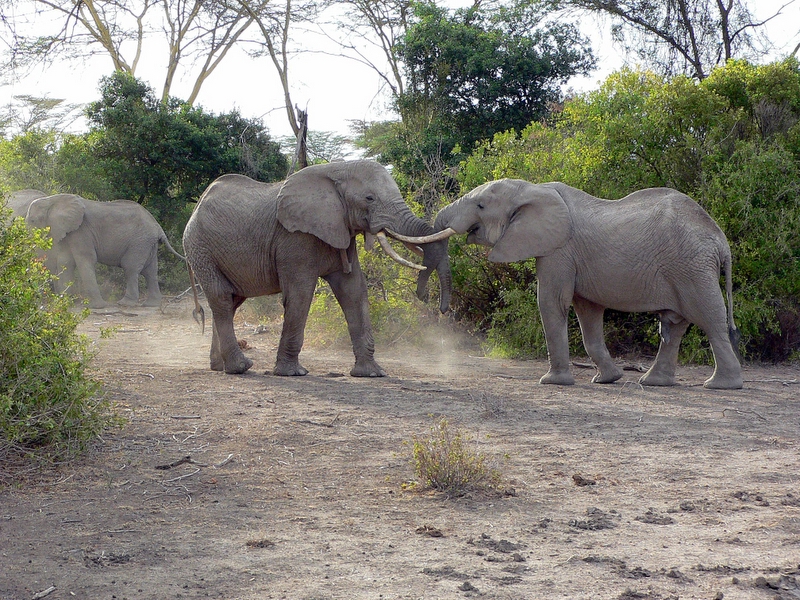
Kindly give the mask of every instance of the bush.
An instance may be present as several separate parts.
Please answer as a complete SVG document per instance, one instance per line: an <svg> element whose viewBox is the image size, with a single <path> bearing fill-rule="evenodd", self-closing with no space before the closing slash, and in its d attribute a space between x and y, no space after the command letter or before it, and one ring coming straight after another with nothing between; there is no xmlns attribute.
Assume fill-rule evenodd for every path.
<svg viewBox="0 0 800 600"><path fill-rule="evenodd" d="M86 337L76 334L76 327L85 314L72 312L72 298L51 293L51 275L37 258L37 249L45 249L50 243L37 231L29 231L19 219L11 224L6 223L7 212L4 208L0 214L0 473L4 464L55 462L66 458L82 449L115 419L97 381L86 374L91 355Z"/></svg>
<svg viewBox="0 0 800 600"><path fill-rule="evenodd" d="M487 456L468 447L470 439L467 433L458 428L453 429L444 417L432 425L430 437L422 439L414 437L412 456L415 475L422 483L424 487L440 491L451 497L459 497L471 492L498 492L502 485L500 472L487 466Z"/></svg>

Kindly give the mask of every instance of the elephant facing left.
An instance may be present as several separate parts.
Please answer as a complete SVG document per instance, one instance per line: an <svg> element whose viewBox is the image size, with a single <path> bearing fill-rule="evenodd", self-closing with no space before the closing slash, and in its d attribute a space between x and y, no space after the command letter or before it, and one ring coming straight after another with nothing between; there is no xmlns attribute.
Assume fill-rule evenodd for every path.
<svg viewBox="0 0 800 600"><path fill-rule="evenodd" d="M145 278L147 289L146 306L159 306L162 296L158 282L158 245L162 241L170 252L181 259L186 260L170 244L164 231L149 211L137 203L126 200L99 202L88 200L73 194L57 194L32 200L27 210L26 225L35 228L49 228L53 247L47 252L46 265L57 276L56 290L62 293L73 278L76 271L91 308L101 308L108 305L101 295L96 276L96 263L122 268L125 274L126 292L118 304L128 306L137 305L139 300L139 275Z"/></svg>

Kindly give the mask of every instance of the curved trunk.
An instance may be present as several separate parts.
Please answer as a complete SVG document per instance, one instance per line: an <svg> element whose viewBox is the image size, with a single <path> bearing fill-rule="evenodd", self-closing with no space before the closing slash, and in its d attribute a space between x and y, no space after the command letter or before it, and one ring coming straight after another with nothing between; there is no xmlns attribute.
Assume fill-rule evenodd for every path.
<svg viewBox="0 0 800 600"><path fill-rule="evenodd" d="M439 309L443 313L448 310L452 292L452 281L448 251L448 239L442 241L419 245L423 252L423 259L422 263L427 269L419 272L416 294L422 301L427 301L428 294L427 285L431 272L435 269L439 278L440 288ZM389 228L403 235L417 237L428 235L434 233L433 227L413 214L410 210L404 210L399 219L396 218Z"/></svg>

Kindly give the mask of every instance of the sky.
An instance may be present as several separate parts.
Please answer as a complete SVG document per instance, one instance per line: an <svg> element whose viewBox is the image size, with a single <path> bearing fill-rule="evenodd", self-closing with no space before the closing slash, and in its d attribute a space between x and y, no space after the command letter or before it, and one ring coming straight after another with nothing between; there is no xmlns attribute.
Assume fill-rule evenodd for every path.
<svg viewBox="0 0 800 600"><path fill-rule="evenodd" d="M386 105L388 96L381 92L381 80L373 70L352 60L319 53L304 53L291 60L289 74L294 102L309 113L309 129L347 134L350 120L380 120L394 117ZM283 104L283 96L274 67L268 58L252 59L242 51L232 51L205 83L195 104L211 112L220 113L237 109L245 118L261 118L274 138L291 134ZM0 106L7 106L15 95L30 95L64 99L70 103L87 103L99 99L99 78L112 72L111 59L100 55L91 59L58 63L46 69L40 67L22 80L0 85ZM591 19L582 23L583 32L591 38L599 69L586 77L574 78L567 86L579 92L593 89L610 74L624 65L625 60L612 43L607 23ZM782 57L797 44L800 25L800 0L783 9L783 15L769 24L767 30L770 38L777 46L774 58ZM136 75L150 84L159 94L165 70L155 54L144 56ZM788 0L756 0L755 16L762 18L777 11ZM188 96L194 78L190 77L173 84L173 95L183 99ZM323 47L323 41L307 36L309 48ZM75 127L83 129L80 121Z"/></svg>

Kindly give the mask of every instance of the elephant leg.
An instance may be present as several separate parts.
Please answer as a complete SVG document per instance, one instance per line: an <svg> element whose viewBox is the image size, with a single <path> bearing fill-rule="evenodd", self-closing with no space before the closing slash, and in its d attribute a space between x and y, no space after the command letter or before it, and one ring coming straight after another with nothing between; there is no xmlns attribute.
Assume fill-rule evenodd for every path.
<svg viewBox="0 0 800 600"><path fill-rule="evenodd" d="M672 312L671 311L667 335L662 335L658 351L654 362L649 369L639 380L639 384L654 386L669 386L676 385L676 371L678 354L681 340L689 325L689 321Z"/></svg>
<svg viewBox="0 0 800 600"><path fill-rule="evenodd" d="M246 298L234 295L208 297L209 304L213 315L212 341L210 354L211 370L222 370L229 374L241 374L246 372L253 364L252 360L245 356L236 339L234 328L234 313Z"/></svg>
<svg viewBox="0 0 800 600"><path fill-rule="evenodd" d="M719 306L716 312L716 318L707 323L703 321L694 321L707 335L713 352L715 363L715 368L711 377L704 383L704 387L712 389L742 389L743 383L741 365L735 352L729 335L727 319L724 304L720 298Z"/></svg>
<svg viewBox="0 0 800 600"><path fill-rule="evenodd" d="M604 307L585 299L575 296L573 300L573 305L580 324L584 346L588 354L596 364L598 372L592 379L592 383L613 383L622 377L623 372L614 362L604 341L603 326L603 319Z"/></svg>
<svg viewBox="0 0 800 600"><path fill-rule="evenodd" d="M89 306L92 308L104 308L109 304L103 299L97 282L96 273L96 255L80 254L75 254L74 259L77 271L81 280L83 291L89 298Z"/></svg>
<svg viewBox="0 0 800 600"><path fill-rule="evenodd" d="M386 372L374 359L374 342L369 314L366 283L356 256L353 265L352 273L347 274L339 271L325 277L332 289L342 309L347 322L355 359L355 364L350 373L353 377L381 377L386 376Z"/></svg>
<svg viewBox="0 0 800 600"><path fill-rule="evenodd" d="M570 367L567 323L570 304L573 293L573 286L558 285L556 277L546 276L544 269L540 269L537 286L538 304L544 330L548 352L549 370L540 380L540 384L574 385L574 379ZM538 259L537 268L541 265L542 259Z"/></svg>
<svg viewBox="0 0 800 600"><path fill-rule="evenodd" d="M126 286L126 290L124 296L116 303L123 306L135 306L138 304L139 296L139 271L136 266L123 263L123 269L125 274Z"/></svg>
<svg viewBox="0 0 800 600"><path fill-rule="evenodd" d="M162 296L158 281L158 260L155 247L151 257L145 264L141 272L146 282L146 290L147 296L143 306L153 307L157 307L161 305ZM138 285L137 286L137 294L138 292Z"/></svg>
<svg viewBox="0 0 800 600"><path fill-rule="evenodd" d="M281 376L302 376L307 374L308 370L299 363L299 355L304 339L304 332L316 284L317 277L302 276L282 283L284 317L281 336L278 348L273 374Z"/></svg>

